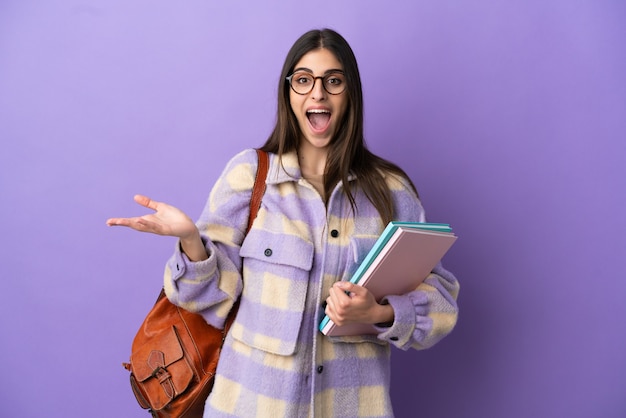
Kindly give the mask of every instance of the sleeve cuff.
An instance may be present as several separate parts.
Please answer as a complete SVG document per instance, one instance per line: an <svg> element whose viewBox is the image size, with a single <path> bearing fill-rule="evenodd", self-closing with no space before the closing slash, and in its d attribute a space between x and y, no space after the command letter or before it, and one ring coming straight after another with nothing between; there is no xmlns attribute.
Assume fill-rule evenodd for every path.
<svg viewBox="0 0 626 418"><path fill-rule="evenodd" d="M172 274L172 280L176 281L185 276L192 279L209 276L215 267L214 252L207 249L207 241L203 236L202 240L205 245L209 257L205 260L196 262L190 260L182 250L180 245L180 241L177 241L174 253L168 261L168 266Z"/></svg>
<svg viewBox="0 0 626 418"><path fill-rule="evenodd" d="M424 299L422 300L413 300L408 295L398 296L389 296L384 299L394 310L394 320L390 327L375 326L379 333L378 338L387 341L397 347L404 350L409 350L414 332L416 327L416 315L427 317L428 311L427 305L428 301L426 296L421 292L413 292L414 299Z"/></svg>

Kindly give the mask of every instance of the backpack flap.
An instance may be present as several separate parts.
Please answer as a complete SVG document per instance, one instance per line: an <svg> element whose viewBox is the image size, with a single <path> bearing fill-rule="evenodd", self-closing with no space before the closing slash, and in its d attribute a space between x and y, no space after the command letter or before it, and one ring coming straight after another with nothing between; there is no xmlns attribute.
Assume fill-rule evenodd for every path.
<svg viewBox="0 0 626 418"><path fill-rule="evenodd" d="M175 398L187 389L193 378L193 371L184 355L184 350L174 326L156 337L149 343L141 347L135 352L131 354L131 367L139 389L143 392L152 409L161 410Z"/></svg>

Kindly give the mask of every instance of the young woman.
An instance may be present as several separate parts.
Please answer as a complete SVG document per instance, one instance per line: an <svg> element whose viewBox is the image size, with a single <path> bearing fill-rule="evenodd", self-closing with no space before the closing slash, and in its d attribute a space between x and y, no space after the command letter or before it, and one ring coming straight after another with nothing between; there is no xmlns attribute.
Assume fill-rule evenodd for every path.
<svg viewBox="0 0 626 418"><path fill-rule="evenodd" d="M270 167L261 208L249 233L245 235L249 202L257 165L256 151L248 149L233 157L215 185L197 224L175 207L137 195L136 202L156 212L141 217L108 219L108 224L127 226L140 231L179 237L179 244L165 268L165 288L169 300L185 309L201 313L211 325L221 327L234 302L240 297L240 309L224 343L212 393L206 402L205 417L393 417L390 395L390 345L404 350L429 348L452 330L457 320L458 281L439 264L421 286L404 296L388 296L378 303L366 288L347 282L389 220L425 221L424 211L412 182L399 167L372 154L364 145L362 92L357 63L349 44L336 32L326 29L307 32L295 42L284 62L278 90L278 117L274 130L262 148L270 154ZM327 337L318 332L318 325L325 312L338 325L355 322L376 324L378 335Z"/></svg>

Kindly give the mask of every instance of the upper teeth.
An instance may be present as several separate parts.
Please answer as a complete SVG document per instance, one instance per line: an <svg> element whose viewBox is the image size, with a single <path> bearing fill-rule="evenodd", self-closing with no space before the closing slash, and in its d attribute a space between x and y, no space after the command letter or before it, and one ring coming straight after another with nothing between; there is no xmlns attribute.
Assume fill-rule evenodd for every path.
<svg viewBox="0 0 626 418"><path fill-rule="evenodd" d="M324 109L311 109L306 112L310 113L331 113L328 110Z"/></svg>

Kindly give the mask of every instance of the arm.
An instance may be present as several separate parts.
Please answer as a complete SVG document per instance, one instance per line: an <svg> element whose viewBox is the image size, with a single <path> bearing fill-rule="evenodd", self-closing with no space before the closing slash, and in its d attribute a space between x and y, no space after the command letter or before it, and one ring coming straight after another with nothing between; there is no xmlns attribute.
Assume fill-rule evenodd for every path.
<svg viewBox="0 0 626 418"><path fill-rule="evenodd" d="M399 296L388 296L385 300L393 307L395 314L394 323L388 328L381 328L379 338L387 340L398 347L405 350L410 348L419 349L425 349L433 346L451 332L456 324L458 316L458 306L456 302L459 290L459 284L454 275L439 265L417 289L405 295Z"/></svg>
<svg viewBox="0 0 626 418"><path fill-rule="evenodd" d="M330 289L325 313L337 324L341 325L351 322L374 323L379 333L377 337L403 349L415 348L420 349L430 347L450 332L456 324L458 309L456 302L459 286L457 279L439 264L421 285L413 291L401 296L388 296L377 304L367 289L345 282L338 282ZM396 211L394 219L409 221L426 222L424 211L419 200L406 183L390 178L390 188L393 194Z"/></svg>
<svg viewBox="0 0 626 418"><path fill-rule="evenodd" d="M213 189L206 206L197 225L184 213L178 209L165 203L155 201L145 196L137 195L133 199L140 205L155 212L140 217L112 218L107 220L107 226L124 226L139 231L179 238L174 254L166 265L164 288L169 299L174 303L190 311L203 313L209 322L217 326L221 325L241 290L241 261L239 255L239 248L243 240L249 212L249 203L258 161L254 150L247 150L234 157L230 162ZM233 179L237 180L235 186L231 183Z"/></svg>
<svg viewBox="0 0 626 418"><path fill-rule="evenodd" d="M445 269L440 262L433 270L426 280L413 291L401 296L389 296L382 301L389 304L394 309L394 320L390 327L380 329L379 338L386 340L400 348L406 350L410 348L423 349L431 347L451 332L456 324L458 316L458 310L457 299L459 291L459 283L454 275ZM396 186L394 194L397 219L426 222L425 212L418 198L405 185L404 188Z"/></svg>
<svg viewBox="0 0 626 418"><path fill-rule="evenodd" d="M228 164L213 188L197 224L198 236L187 241L181 239L166 266L164 278L166 294L171 301L187 310L200 313L214 326L220 327L243 289L241 272L242 268L242 261L239 253L245 234L249 212L249 203L258 161L255 150L247 150L234 157ZM194 258L191 253L206 253L205 257Z"/></svg>

